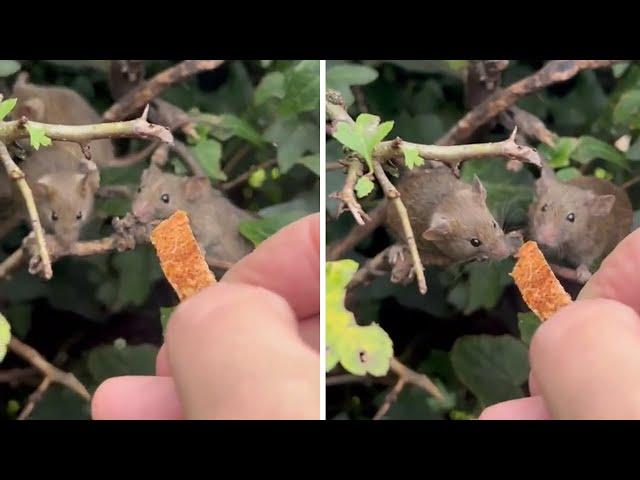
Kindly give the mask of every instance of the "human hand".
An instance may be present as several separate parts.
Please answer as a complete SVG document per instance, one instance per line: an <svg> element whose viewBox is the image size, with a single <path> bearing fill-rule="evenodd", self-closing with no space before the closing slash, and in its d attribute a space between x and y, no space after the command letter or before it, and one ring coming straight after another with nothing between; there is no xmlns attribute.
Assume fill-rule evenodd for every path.
<svg viewBox="0 0 640 480"><path fill-rule="evenodd" d="M92 400L92 415L94 419L320 419L320 390L319 327L320 283L319 214L314 214L293 223L259 245L255 250L232 267L219 282L185 301L174 312L166 329L165 343L160 350L156 362L156 376L128 376L111 378L100 385Z"/></svg>
<svg viewBox="0 0 640 480"><path fill-rule="evenodd" d="M640 283L640 229L626 237L602 263L600 268L583 288L576 301L562 309L539 327L532 339L529 352L531 368L529 383L531 397L504 402L486 408L479 419L640 419Z"/></svg>

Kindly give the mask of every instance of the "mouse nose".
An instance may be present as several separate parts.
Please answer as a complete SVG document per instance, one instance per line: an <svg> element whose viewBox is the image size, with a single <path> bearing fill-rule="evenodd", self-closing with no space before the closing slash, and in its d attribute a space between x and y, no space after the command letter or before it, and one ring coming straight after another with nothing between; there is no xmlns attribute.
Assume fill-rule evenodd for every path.
<svg viewBox="0 0 640 480"><path fill-rule="evenodd" d="M557 230L550 225L542 225L537 231L536 240L540 243L550 246L554 246L557 242Z"/></svg>
<svg viewBox="0 0 640 480"><path fill-rule="evenodd" d="M144 201L135 201L132 207L132 212L139 221L143 223L147 223L151 221L154 213L153 207L150 202Z"/></svg>

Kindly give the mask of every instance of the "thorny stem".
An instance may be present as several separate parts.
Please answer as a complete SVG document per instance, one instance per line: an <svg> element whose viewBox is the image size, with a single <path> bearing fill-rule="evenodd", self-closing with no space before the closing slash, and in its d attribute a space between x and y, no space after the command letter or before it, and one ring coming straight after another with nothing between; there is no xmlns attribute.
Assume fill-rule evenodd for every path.
<svg viewBox="0 0 640 480"><path fill-rule="evenodd" d="M336 216L339 216L344 210L348 209L352 214L358 224L363 225L369 218L357 200L354 192L355 186L358 180L363 174L361 162L356 158L351 158L348 164L348 170L344 185L341 191L332 193L331 197L340 200Z"/></svg>
<svg viewBox="0 0 640 480"><path fill-rule="evenodd" d="M224 63L224 60L186 60L159 73L150 79L138 85L128 92L115 103L104 113L103 118L108 121L123 119L137 111L152 100L168 87L202 71L211 70L217 68Z"/></svg>
<svg viewBox="0 0 640 480"><path fill-rule="evenodd" d="M44 232L42 228L39 216L33 195L31 190L25 179L25 175L12 159L4 143L0 142L0 157L10 179L15 181L24 199L26 206L35 234L38 247L42 261L44 279L50 279L53 274L49 254L45 240ZM12 255L10 259L12 262L16 260Z"/></svg>
<svg viewBox="0 0 640 480"><path fill-rule="evenodd" d="M400 198L400 194L387 177L381 165L378 161L374 160L374 172L377 179L386 196L397 211L400 219L405 237L405 240L408 245L411 254L414 270L420 293L426 294L427 290L426 280L424 274L424 270L417 247L414 235L406 208Z"/></svg>

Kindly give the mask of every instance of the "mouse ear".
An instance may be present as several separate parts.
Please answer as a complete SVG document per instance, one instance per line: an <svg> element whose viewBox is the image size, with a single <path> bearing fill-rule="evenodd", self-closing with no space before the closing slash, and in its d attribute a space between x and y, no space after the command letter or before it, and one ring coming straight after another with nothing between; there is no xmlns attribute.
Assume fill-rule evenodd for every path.
<svg viewBox="0 0 640 480"><path fill-rule="evenodd" d="M487 196L485 187L483 185L478 176L474 174L473 182L472 185L472 189L474 193L480 195L481 199L482 197L483 202L486 201L486 196Z"/></svg>
<svg viewBox="0 0 640 480"><path fill-rule="evenodd" d="M440 216L434 216L431 223L430 227L422 233L422 237L426 240L433 241L441 240L447 236L451 233L451 225L450 221L446 217Z"/></svg>
<svg viewBox="0 0 640 480"><path fill-rule="evenodd" d="M604 216L608 215L611 211L614 205L615 201L615 195L596 195L588 201L588 205L589 211L592 215L597 216Z"/></svg>
<svg viewBox="0 0 640 480"><path fill-rule="evenodd" d="M541 175L539 179L535 182L536 193L539 195L546 192L549 188L553 184L557 183L557 179L555 176L554 170L546 165L541 168Z"/></svg>
<svg viewBox="0 0 640 480"><path fill-rule="evenodd" d="M100 174L96 164L92 161L84 159L80 164L78 169L81 175L80 178L80 191L83 195L92 194L98 190L100 182Z"/></svg>
<svg viewBox="0 0 640 480"><path fill-rule="evenodd" d="M38 179L31 187L34 195L46 198L51 196L53 192L53 188L52 184L51 179L47 174Z"/></svg>
<svg viewBox="0 0 640 480"><path fill-rule="evenodd" d="M45 105L43 100L37 97L33 97L18 103L17 107L13 114L14 118L19 118L23 116L27 117L30 120L36 121L40 121L44 118L45 110Z"/></svg>
<svg viewBox="0 0 640 480"><path fill-rule="evenodd" d="M205 192L211 188L208 178L204 177L188 177L184 184L184 191L186 200L190 202L194 201L200 198Z"/></svg>

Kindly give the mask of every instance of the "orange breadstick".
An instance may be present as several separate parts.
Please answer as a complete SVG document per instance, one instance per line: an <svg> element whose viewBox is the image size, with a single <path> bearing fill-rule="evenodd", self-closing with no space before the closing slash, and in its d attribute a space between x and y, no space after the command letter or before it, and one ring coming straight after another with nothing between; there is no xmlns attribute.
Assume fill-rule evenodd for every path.
<svg viewBox="0 0 640 480"><path fill-rule="evenodd" d="M516 256L517 261L511 275L520 291L525 302L529 307L542 321L546 320L562 307L572 302L572 300L555 276L537 245L535 241L528 241L522 245Z"/></svg>
<svg viewBox="0 0 640 480"><path fill-rule="evenodd" d="M204 288L216 282L216 278L210 270L206 262L203 254L193 235L187 214L179 210L170 217L159 224L151 233L151 241L155 248L163 271L165 276L176 292L181 301L193 295Z"/></svg>

